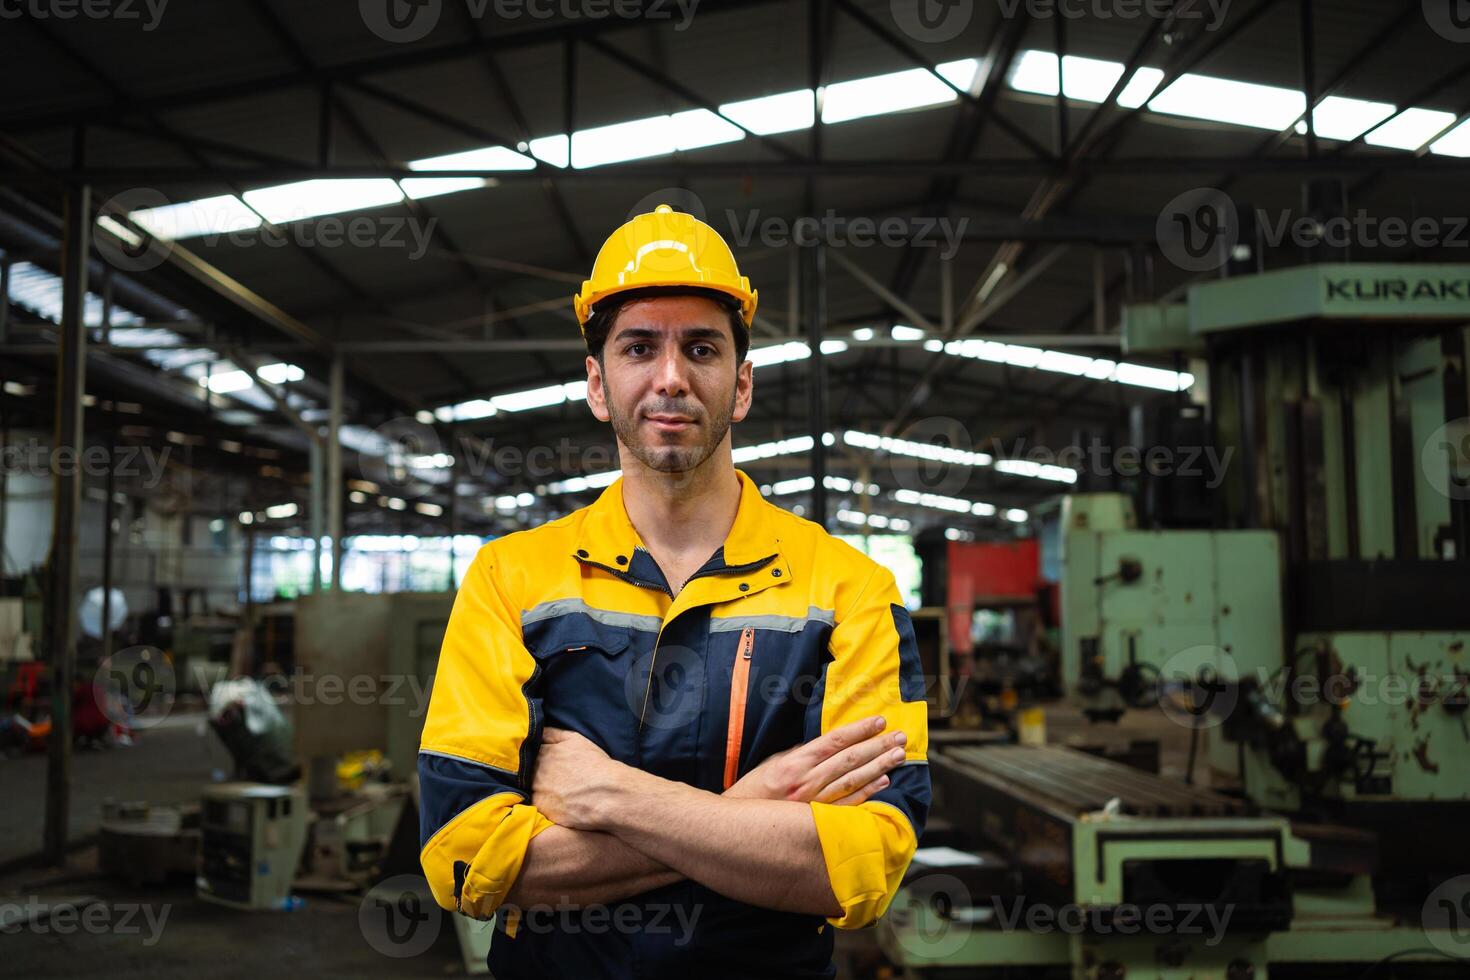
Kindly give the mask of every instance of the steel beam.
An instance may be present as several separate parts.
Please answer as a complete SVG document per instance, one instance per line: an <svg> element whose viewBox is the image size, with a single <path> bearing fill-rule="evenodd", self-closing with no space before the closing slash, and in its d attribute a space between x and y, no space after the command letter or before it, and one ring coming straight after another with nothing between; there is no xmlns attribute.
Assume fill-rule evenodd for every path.
<svg viewBox="0 0 1470 980"><path fill-rule="evenodd" d="M330 587L333 592L341 591L341 579L343 516L343 498L342 448L340 434L343 418L343 355L339 351L334 353L330 364L329 387L329 418L327 439L326 480L327 508L327 533L331 538L332 556Z"/></svg>

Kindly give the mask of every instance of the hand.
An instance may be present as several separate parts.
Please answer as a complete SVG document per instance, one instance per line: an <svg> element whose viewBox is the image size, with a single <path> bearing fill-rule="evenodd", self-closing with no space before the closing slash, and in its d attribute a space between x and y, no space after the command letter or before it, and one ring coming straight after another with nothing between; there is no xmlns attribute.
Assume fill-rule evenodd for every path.
<svg viewBox="0 0 1470 980"><path fill-rule="evenodd" d="M532 802L540 812L555 823L574 829L595 830L603 819L605 806L611 792L636 771L610 758L601 748L581 734L572 731L549 727L544 730L542 744L537 755L532 791Z"/></svg>
<svg viewBox="0 0 1470 980"><path fill-rule="evenodd" d="M904 761L906 736L902 731L883 735L885 724L883 717L871 717L837 728L807 743L772 755L726 790L724 796L856 805L865 801L889 784L887 773Z"/></svg>

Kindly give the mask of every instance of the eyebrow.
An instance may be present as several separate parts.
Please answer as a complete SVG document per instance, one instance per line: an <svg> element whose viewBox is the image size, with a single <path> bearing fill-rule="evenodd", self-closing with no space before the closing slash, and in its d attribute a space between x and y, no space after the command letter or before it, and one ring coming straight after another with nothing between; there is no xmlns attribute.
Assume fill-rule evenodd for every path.
<svg viewBox="0 0 1470 980"><path fill-rule="evenodd" d="M662 338L662 332L648 328L638 327L628 327L617 332L612 338L620 342L627 340L655 340ZM681 330L679 340L725 340L725 333L717 328L703 327L689 327Z"/></svg>

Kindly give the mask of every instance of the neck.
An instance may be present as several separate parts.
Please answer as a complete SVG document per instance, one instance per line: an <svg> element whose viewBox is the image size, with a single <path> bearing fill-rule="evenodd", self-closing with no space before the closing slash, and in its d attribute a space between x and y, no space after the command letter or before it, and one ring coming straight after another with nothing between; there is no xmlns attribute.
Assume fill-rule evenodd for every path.
<svg viewBox="0 0 1470 980"><path fill-rule="evenodd" d="M711 553L724 542L735 520L741 493L739 480L734 470L728 435L714 453L692 471L668 473L650 469L620 445L620 455L624 463L622 493L624 506L631 522L645 543L656 551Z"/></svg>

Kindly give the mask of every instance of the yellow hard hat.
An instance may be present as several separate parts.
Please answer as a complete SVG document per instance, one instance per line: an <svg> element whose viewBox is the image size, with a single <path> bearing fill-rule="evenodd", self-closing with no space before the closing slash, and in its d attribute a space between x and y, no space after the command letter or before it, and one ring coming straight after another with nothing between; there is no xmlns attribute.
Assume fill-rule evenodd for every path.
<svg viewBox="0 0 1470 980"><path fill-rule="evenodd" d="M573 297L578 323L584 327L595 305L607 297L630 290L661 286L688 286L718 291L737 299L745 325L750 326L757 306L757 294L746 277L741 275L730 247L714 228L690 214L675 211L663 203L652 212L636 215L608 237L597 255L591 277L583 283L579 294Z"/></svg>

